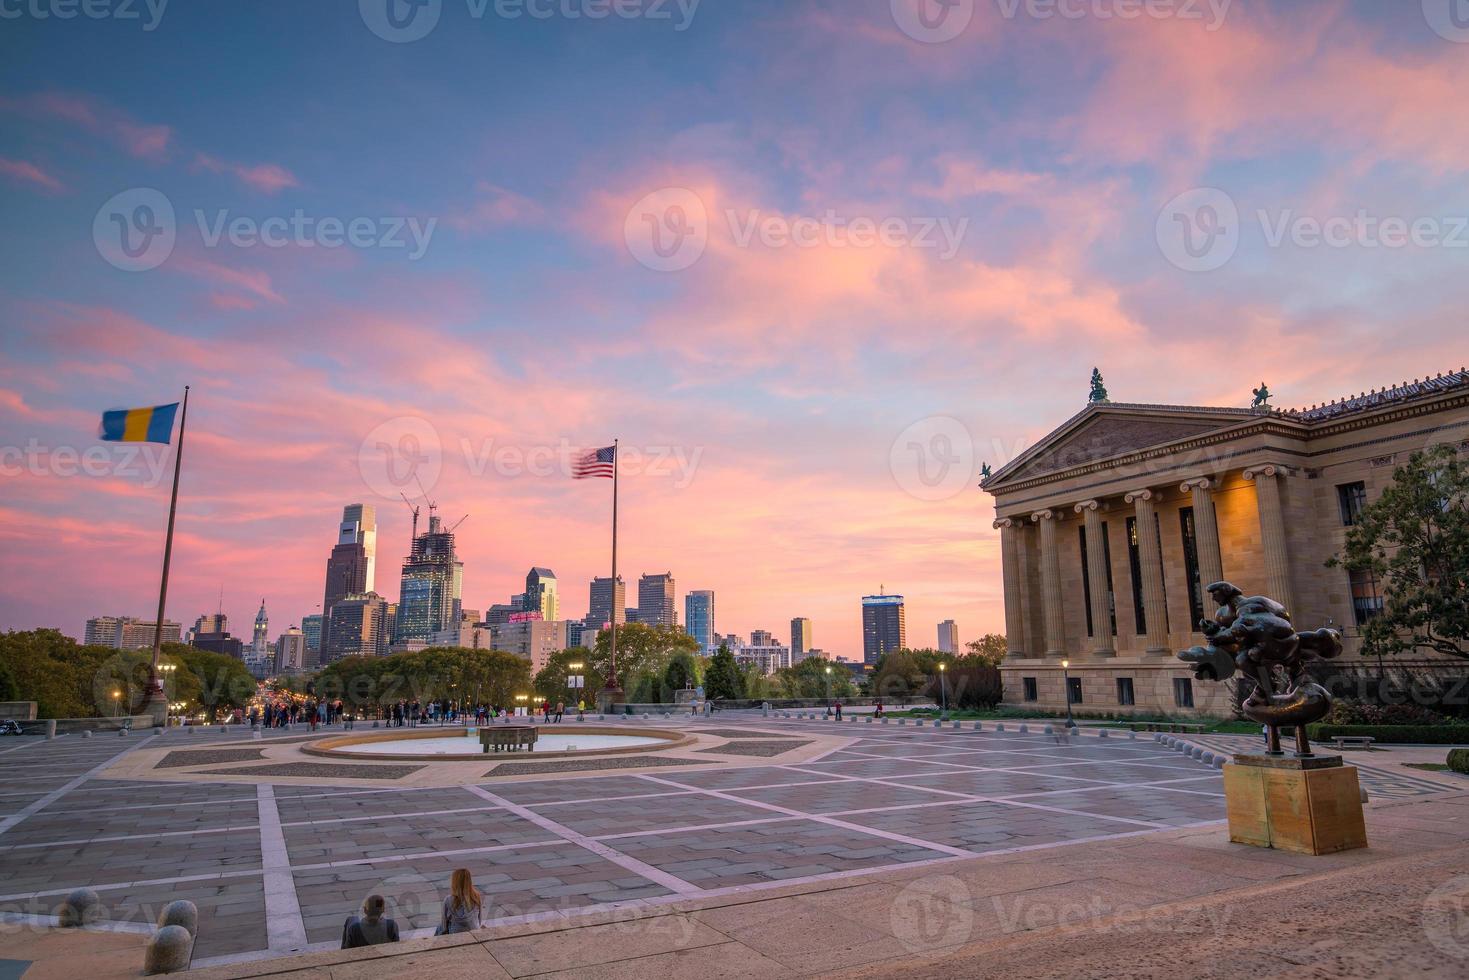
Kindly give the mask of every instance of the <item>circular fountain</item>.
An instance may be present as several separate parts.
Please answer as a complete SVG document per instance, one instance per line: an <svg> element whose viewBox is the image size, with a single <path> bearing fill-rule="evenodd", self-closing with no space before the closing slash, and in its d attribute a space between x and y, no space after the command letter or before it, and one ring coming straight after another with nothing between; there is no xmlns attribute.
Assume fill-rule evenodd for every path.
<svg viewBox="0 0 1469 980"><path fill-rule="evenodd" d="M669 731L576 725L574 729L565 725L489 725L481 727L404 728L334 735L301 747L303 752L314 755L359 760L399 761L475 761L512 754L558 757L636 753L666 750L692 741L688 735Z"/></svg>

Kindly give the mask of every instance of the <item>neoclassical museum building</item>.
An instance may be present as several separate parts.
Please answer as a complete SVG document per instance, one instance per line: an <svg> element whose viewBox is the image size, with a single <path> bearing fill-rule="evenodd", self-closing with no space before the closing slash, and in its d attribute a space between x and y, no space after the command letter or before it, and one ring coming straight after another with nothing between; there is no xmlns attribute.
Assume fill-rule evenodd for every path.
<svg viewBox="0 0 1469 980"><path fill-rule="evenodd" d="M1325 564L1342 550L1346 529L1391 480L1396 466L1415 451L1446 443L1469 455L1469 372L1461 370L1299 410L1249 409L1094 402L981 484L994 498L1001 543L1008 654L1002 668L1006 703L1064 710L1067 678L1073 706L1091 712L1228 715L1226 686L1198 682L1174 654L1203 640L1198 621L1214 614L1205 586L1226 579L1249 594L1268 594L1286 605L1299 629L1331 625L1344 631L1347 658L1360 651L1360 626L1382 607L1374 576Z"/></svg>

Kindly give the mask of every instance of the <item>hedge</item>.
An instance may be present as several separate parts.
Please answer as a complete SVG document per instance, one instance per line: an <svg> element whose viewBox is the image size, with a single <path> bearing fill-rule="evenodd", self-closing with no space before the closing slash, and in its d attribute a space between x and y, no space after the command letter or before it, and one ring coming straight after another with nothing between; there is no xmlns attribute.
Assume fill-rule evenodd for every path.
<svg viewBox="0 0 1469 980"><path fill-rule="evenodd" d="M1469 744L1469 725L1438 725L1432 726L1386 725L1343 725L1313 724L1307 728L1309 738L1319 741L1326 741L1336 736L1369 737L1380 743L1417 744Z"/></svg>
<svg viewBox="0 0 1469 980"><path fill-rule="evenodd" d="M1469 749L1454 749L1449 752L1447 759L1447 764L1451 770L1461 773L1469 774Z"/></svg>

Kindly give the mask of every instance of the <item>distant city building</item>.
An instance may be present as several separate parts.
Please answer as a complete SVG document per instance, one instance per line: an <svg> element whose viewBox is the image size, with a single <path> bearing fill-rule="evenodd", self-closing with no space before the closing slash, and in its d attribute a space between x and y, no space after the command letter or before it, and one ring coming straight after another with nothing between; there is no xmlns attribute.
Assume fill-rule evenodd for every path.
<svg viewBox="0 0 1469 980"><path fill-rule="evenodd" d="M508 623L512 617L524 611L519 604L492 604L486 612L482 621L492 625Z"/></svg>
<svg viewBox="0 0 1469 980"><path fill-rule="evenodd" d="M685 598L685 630L699 644L701 651L707 654L717 650L715 639L715 598L713 590L700 590L689 592Z"/></svg>
<svg viewBox="0 0 1469 980"><path fill-rule="evenodd" d="M938 623L938 648L940 652L955 654L959 652L959 645L957 625L954 620L946 620Z"/></svg>
<svg viewBox="0 0 1469 980"><path fill-rule="evenodd" d="M539 612L545 621L556 621L560 619L558 583L554 572L548 568L534 566L527 575L525 592L522 606L525 610Z"/></svg>
<svg viewBox="0 0 1469 980"><path fill-rule="evenodd" d="M326 632L330 639L330 648L323 657L323 664L354 656L379 656L387 653L391 645L398 607L386 601L375 592L346 596L334 603L328 621Z"/></svg>
<svg viewBox="0 0 1469 980"><path fill-rule="evenodd" d="M293 626L277 637L274 647L273 673L278 674L296 673L304 671L309 666L307 638L303 630Z"/></svg>
<svg viewBox="0 0 1469 980"><path fill-rule="evenodd" d="M906 629L904 599L901 595L879 595L862 597L864 661L869 664L875 663L883 654L901 649L906 646Z"/></svg>
<svg viewBox="0 0 1469 980"><path fill-rule="evenodd" d="M245 645L241 640L232 636L226 628L213 631L201 629L202 626L227 627L227 619L222 613L200 617L190 643L195 648L216 653L224 654L243 661Z"/></svg>
<svg viewBox="0 0 1469 980"><path fill-rule="evenodd" d="M753 664L765 675L770 675L779 669L792 666L790 647L774 643L762 645L751 643L734 651L736 662Z"/></svg>
<svg viewBox="0 0 1469 980"><path fill-rule="evenodd" d="M567 631L565 623L538 619L524 620L490 627L490 647L495 650L514 654L530 662L533 674L546 667L552 655L567 648Z"/></svg>
<svg viewBox="0 0 1469 980"><path fill-rule="evenodd" d="M345 507L338 529L337 541L327 561L322 609L323 624L322 635L317 645L319 662L329 662L345 654L333 648L330 634L330 616L333 604L350 595L363 595L375 591L375 560L377 531L374 506L365 504L355 504Z"/></svg>
<svg viewBox="0 0 1469 980"><path fill-rule="evenodd" d="M454 532L443 529L440 518L431 510L428 530L414 539L410 555L403 564L394 641L421 640L426 642L437 632L457 627L461 619L463 563L456 557Z"/></svg>
<svg viewBox="0 0 1469 980"><path fill-rule="evenodd" d="M790 644L793 661L798 662L806 657L812 646L812 621L804 616L791 619L791 637Z"/></svg>
<svg viewBox="0 0 1469 980"><path fill-rule="evenodd" d="M641 614L639 609L634 607L630 607L625 610L626 622L631 623L638 623L642 622Z"/></svg>
<svg viewBox="0 0 1469 980"><path fill-rule="evenodd" d="M621 624L627 622L626 593L624 580L619 576L614 586L611 577L600 577L592 579L589 589L589 612L586 620L600 627L602 623L612 623L615 610L616 623Z"/></svg>
<svg viewBox="0 0 1469 980"><path fill-rule="evenodd" d="M306 640L307 658L307 666L316 666L321 649L321 641L323 626L323 616L319 614L314 614L303 617L300 628Z"/></svg>
<svg viewBox="0 0 1469 980"><path fill-rule="evenodd" d="M776 645L773 635L770 631L757 629L751 631L749 645L753 647L771 647Z"/></svg>
<svg viewBox="0 0 1469 980"><path fill-rule="evenodd" d="M216 635L229 633L228 618L222 611L214 614L204 614L197 618L191 633L195 635Z"/></svg>
<svg viewBox="0 0 1469 980"><path fill-rule="evenodd" d="M270 644L268 638L269 620L264 598L262 598L261 605L254 622L252 642L252 654L261 660L265 660L270 655Z"/></svg>
<svg viewBox="0 0 1469 980"><path fill-rule="evenodd" d="M145 620L135 617L100 616L87 620L84 638L85 645L95 645L127 650L149 649L153 647L157 630L156 620ZM180 624L165 619L162 631L162 643L180 643L182 638L182 629Z"/></svg>
<svg viewBox="0 0 1469 980"><path fill-rule="evenodd" d="M638 585L638 621L649 626L678 626L675 581L671 571L659 574L645 574L640 577Z"/></svg>
<svg viewBox="0 0 1469 980"><path fill-rule="evenodd" d="M570 620L565 622L566 630L566 649L575 648L583 645L583 635L587 630L585 622L581 620ZM595 638L595 630L591 630L591 635Z"/></svg>

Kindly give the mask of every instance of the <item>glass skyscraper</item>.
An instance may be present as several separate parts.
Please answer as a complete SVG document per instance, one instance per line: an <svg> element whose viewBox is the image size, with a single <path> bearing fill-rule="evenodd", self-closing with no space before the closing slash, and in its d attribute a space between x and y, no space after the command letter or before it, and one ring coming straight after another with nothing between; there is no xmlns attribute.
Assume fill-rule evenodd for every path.
<svg viewBox="0 0 1469 980"><path fill-rule="evenodd" d="M403 565L394 637L394 642L419 640L428 643L436 633L459 626L461 620L463 563L456 558L454 532L443 530L439 516L431 514L427 531L413 541L412 552Z"/></svg>
<svg viewBox="0 0 1469 980"><path fill-rule="evenodd" d="M862 597L864 656L865 664L874 664L883 654L901 649L906 646L906 630L904 600L902 595L878 595Z"/></svg>
<svg viewBox="0 0 1469 980"><path fill-rule="evenodd" d="M714 651L715 617L715 604L714 593L711 589L688 592L685 599L685 631L698 642L703 652L710 653Z"/></svg>

